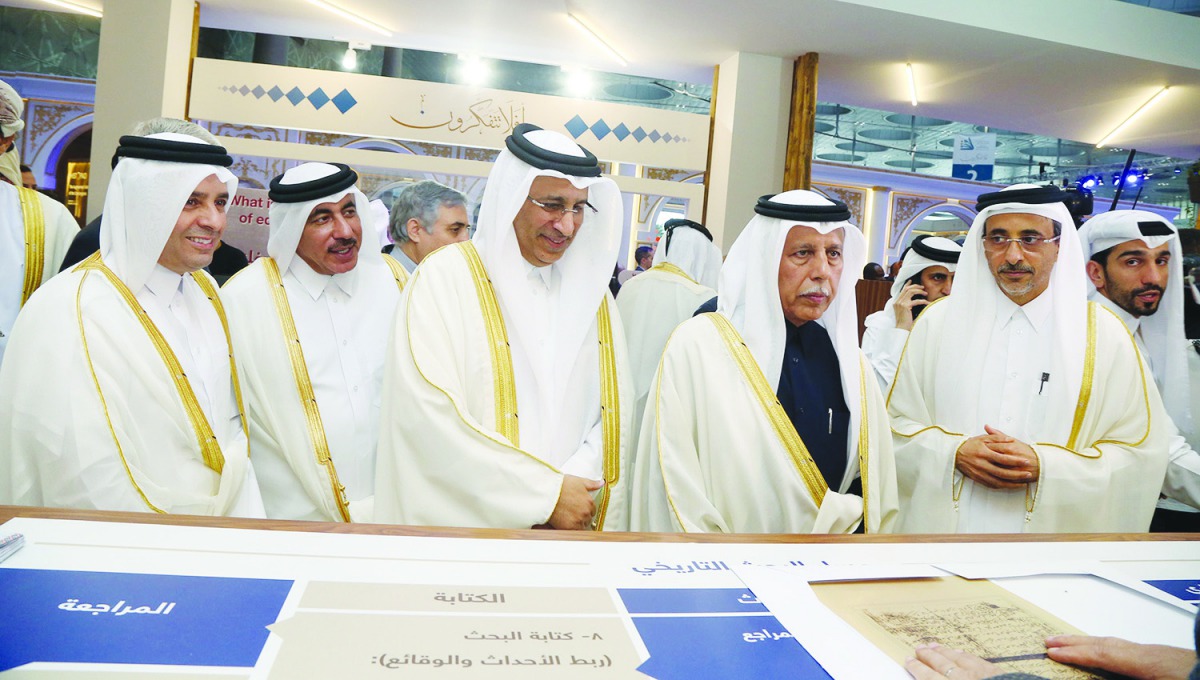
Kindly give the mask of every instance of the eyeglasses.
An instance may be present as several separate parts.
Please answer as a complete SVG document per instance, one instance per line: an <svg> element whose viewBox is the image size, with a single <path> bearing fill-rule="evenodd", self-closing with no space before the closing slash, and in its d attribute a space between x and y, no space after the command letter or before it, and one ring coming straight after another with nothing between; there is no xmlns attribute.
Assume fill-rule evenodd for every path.
<svg viewBox="0 0 1200 680"><path fill-rule="evenodd" d="M1049 243L1060 240L1061 236L1047 238L1031 235L1027 235L1011 238L998 235L983 236L983 243L985 250L992 251L1006 250L1010 243L1017 243L1021 249L1027 252L1039 251Z"/></svg>
<svg viewBox="0 0 1200 680"><path fill-rule="evenodd" d="M527 199L536 206L549 213L564 217L568 214L575 216L581 216L583 212L584 207L589 208L592 214L596 214L599 210L586 201L573 207L568 207L562 203L554 202L548 203L544 203L527 195Z"/></svg>

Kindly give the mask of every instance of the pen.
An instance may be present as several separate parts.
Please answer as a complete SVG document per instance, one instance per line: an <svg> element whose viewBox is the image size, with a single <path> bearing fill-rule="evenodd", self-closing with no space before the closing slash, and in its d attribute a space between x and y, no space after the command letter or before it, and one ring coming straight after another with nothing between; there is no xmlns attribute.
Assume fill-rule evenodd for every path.
<svg viewBox="0 0 1200 680"><path fill-rule="evenodd" d="M832 433L832 407L828 411L828 424L827 433L830 434Z"/></svg>

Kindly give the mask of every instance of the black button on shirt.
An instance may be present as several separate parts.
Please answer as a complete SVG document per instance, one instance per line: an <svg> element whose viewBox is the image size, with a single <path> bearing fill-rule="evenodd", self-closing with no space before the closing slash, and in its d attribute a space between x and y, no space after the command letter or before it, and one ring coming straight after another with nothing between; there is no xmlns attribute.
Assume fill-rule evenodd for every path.
<svg viewBox="0 0 1200 680"><path fill-rule="evenodd" d="M835 490L839 488L846 470L849 415L841 382L838 358L827 331L815 321L796 326L785 321L787 336L777 395L785 411L829 486Z"/></svg>

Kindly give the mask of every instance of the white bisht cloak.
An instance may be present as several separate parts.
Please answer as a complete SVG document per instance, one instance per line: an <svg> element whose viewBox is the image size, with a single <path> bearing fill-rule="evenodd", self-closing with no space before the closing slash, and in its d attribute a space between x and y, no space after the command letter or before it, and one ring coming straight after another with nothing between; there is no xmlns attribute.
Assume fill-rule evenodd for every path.
<svg viewBox="0 0 1200 680"><path fill-rule="evenodd" d="M176 383L130 303L104 275L84 262L44 284L21 310L0 376L0 503L9 504L208 515L262 515L262 508L241 420L219 418L210 423L203 413L191 414L210 426L220 451L206 458ZM133 292L141 289L187 197L206 176L216 174L234 194L236 179L220 166L155 162L125 157L115 169L104 211L103 261ZM228 343L216 306L203 309L206 342ZM184 276L185 295L203 295L193 277L217 286L205 272ZM227 394L211 395L221 413L238 411L220 408L236 398L232 387ZM232 376L229 359L213 369ZM191 137L163 135L165 139L200 143Z"/></svg>
<svg viewBox="0 0 1200 680"><path fill-rule="evenodd" d="M487 287L486 272L480 270L472 242L444 247L427 257L403 291L384 372L383 407L376 481L376 521L403 524L478 527L526 528L545 523L557 504L564 473L537 455L511 443L505 434L507 418L518 422L521 428L535 425L509 414L504 402L513 403L517 387L511 368L496 370L497 363L503 365L504 320L493 298L481 298L480 287ZM619 450L605 452L605 470L617 455L615 474L606 476L609 495L601 529L627 529L628 481L625 458L629 450L633 400L622 331L615 303L609 295L604 300L610 324L618 402ZM489 341L499 333L499 344Z"/></svg>
<svg viewBox="0 0 1200 680"><path fill-rule="evenodd" d="M655 265L624 284L616 301L628 341L630 362L637 398L635 409L635 433L644 409L648 392L668 338L677 325L691 318L698 308L717 294L713 288L720 268L720 252L714 244L694 229L683 227L675 229L668 254L666 245L662 242L655 254Z"/></svg>
<svg viewBox="0 0 1200 680"><path fill-rule="evenodd" d="M619 191L610 179L577 177L531 167L507 150L501 152L487 183L475 241L444 247L423 260L402 294L385 369L381 431L376 480L376 521L402 524L510 528L525 528L546 523L558 501L564 473L547 460L553 442L570 442L571 450L598 449L605 487L596 492L596 529L623 530L628 526L628 459L633 402L624 336L616 306L606 288L620 242L622 205ZM556 264L562 283L556 315L557 345L543 353L538 348L542 332L532 314L526 264L519 252L512 223L537 175L559 177L589 191L589 200L600 212L588 216L570 248ZM598 384L600 393L584 399L600 405L599 414L567 412L568 391L590 390L585 384ZM541 130L529 134L539 145L556 144L558 153L583 155L579 147L560 135Z"/></svg>
<svg viewBox="0 0 1200 680"><path fill-rule="evenodd" d="M635 463L631 529L640 531L850 533L864 520L867 532L890 532L897 512L896 477L884 404L870 369L857 347L854 283L866 257L862 232L848 222L799 222L824 233L838 227L845 230L845 261L837 295L821 320L838 352L843 389L851 415L847 444L847 469L843 480L824 480L776 397L786 334L778 290L778 267L787 232L796 222L756 215L732 248L721 271L719 311L683 322L669 339L647 403ZM808 192L787 192L773 200L828 205L828 201ZM866 498L843 493L861 473Z"/></svg>
<svg viewBox="0 0 1200 680"><path fill-rule="evenodd" d="M318 199L296 203L272 202L272 227L268 250L271 258L260 258L230 279L222 289L247 405L251 452L267 512L271 518L368 522L373 520L373 488L352 498L344 496L336 469L338 461L354 457L374 458L377 436L371 436L371 450L342 451L330 444L343 440L328 435L340 428L368 428L377 434L382 371L387 341L400 290L397 276L379 251L373 213L361 191L352 186ZM378 350L374 356L360 356L359 361L376 367L369 420L356 423L330 422L319 407L325 399L342 398L340 389L321 394L311 380L304 355L323 350L337 352L332 338L314 337L296 324L290 302L298 295L308 296L287 273L309 214L319 204L339 201L353 192L363 230L357 266L339 277L354 276L354 295L348 300L352 315L363 320L354 332L369 334ZM316 180L338 170L332 165L314 163L291 170L303 181ZM269 260L275 263L285 300L279 301L268 277ZM314 403L307 409L302 392L313 395ZM298 345L296 360L293 364L292 345Z"/></svg>
<svg viewBox="0 0 1200 680"><path fill-rule="evenodd" d="M966 237L952 296L933 304L918 318L906 347L888 398L903 507L898 530L909 533L956 532L958 524L958 500L964 486L975 484L955 470L955 452L967 438L985 433L977 412L982 370L1000 292L986 261L981 240L986 220L993 214L1026 213L1046 216L1063 224L1059 255L1045 293L1053 296L1056 335L1053 347L1061 360L1064 378L1045 383L1045 429L1030 443L1039 459L1040 477L1026 495L1025 532L1146 532L1167 465L1166 438L1161 400L1124 324L1108 310L1086 300L1084 268L1077 234L1064 204L994 204L979 213ZM1008 190L1036 188L1018 184Z"/></svg>
<svg viewBox="0 0 1200 680"><path fill-rule="evenodd" d="M0 181L0 224L6 225L0 231L0 331L6 334L0 338L0 362L2 362L10 332L18 312L30 293L56 275L79 227L67 208L50 197L33 190L15 187ZM31 274L26 272L28 264L36 268Z"/></svg>

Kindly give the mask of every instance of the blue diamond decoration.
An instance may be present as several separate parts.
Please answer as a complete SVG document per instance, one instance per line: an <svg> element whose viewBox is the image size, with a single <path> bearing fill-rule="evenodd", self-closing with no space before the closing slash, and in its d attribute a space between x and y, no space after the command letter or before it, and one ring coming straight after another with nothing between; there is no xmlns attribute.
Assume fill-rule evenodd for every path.
<svg viewBox="0 0 1200 680"><path fill-rule="evenodd" d="M642 127L638 126L631 134L639 144L643 139L647 137L647 134Z"/></svg>
<svg viewBox="0 0 1200 680"><path fill-rule="evenodd" d="M678 142L682 141L681 140L681 138L677 135L673 137L673 141Z"/></svg>
<svg viewBox="0 0 1200 680"><path fill-rule="evenodd" d="M564 126L569 133L576 139L588 129L587 125L578 114L569 121Z"/></svg>
<svg viewBox="0 0 1200 680"><path fill-rule="evenodd" d="M249 94L250 90L247 86L243 85L237 91L243 96L245 96Z"/></svg>
<svg viewBox="0 0 1200 680"><path fill-rule="evenodd" d="M624 123L620 123L617 127L612 130L613 134L617 137L619 141L624 141L624 139L630 135L630 131Z"/></svg>
<svg viewBox="0 0 1200 680"><path fill-rule="evenodd" d="M266 93L274 102L278 102L283 96L282 90L278 86L274 86Z"/></svg>
<svg viewBox="0 0 1200 680"><path fill-rule="evenodd" d="M603 119L599 119L596 123L591 126L591 130L598 140L602 139L610 133L611 129Z"/></svg>
<svg viewBox="0 0 1200 680"><path fill-rule="evenodd" d="M662 135L656 130L654 130L648 135L652 142L657 142L661 139Z"/></svg>
<svg viewBox="0 0 1200 680"><path fill-rule="evenodd" d="M308 96L308 99L315 109L319 110L323 106L331 99L323 92L322 88L318 88Z"/></svg>
<svg viewBox="0 0 1200 680"><path fill-rule="evenodd" d="M305 99L304 93L297 87L293 87L293 89L288 92L286 96L289 101L295 106Z"/></svg>
<svg viewBox="0 0 1200 680"><path fill-rule="evenodd" d="M668 143L672 141L672 136L670 133L664 132L662 136L662 141L663 139L664 143Z"/></svg>
<svg viewBox="0 0 1200 680"><path fill-rule="evenodd" d="M261 99L264 95L266 91L262 87L260 84L251 91L254 95L256 99Z"/></svg>
<svg viewBox="0 0 1200 680"><path fill-rule="evenodd" d="M358 103L356 100L345 88L332 99L332 102L338 109L343 114Z"/></svg>
<svg viewBox="0 0 1200 680"><path fill-rule="evenodd" d="M227 91L231 92L235 92L236 91L238 86L236 85L231 85L227 86Z"/></svg>

